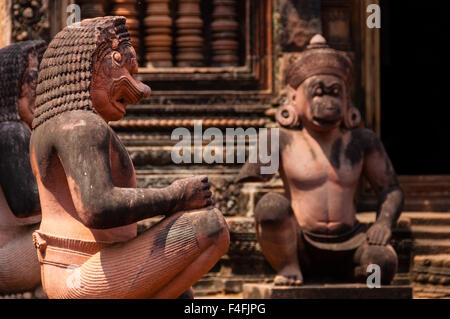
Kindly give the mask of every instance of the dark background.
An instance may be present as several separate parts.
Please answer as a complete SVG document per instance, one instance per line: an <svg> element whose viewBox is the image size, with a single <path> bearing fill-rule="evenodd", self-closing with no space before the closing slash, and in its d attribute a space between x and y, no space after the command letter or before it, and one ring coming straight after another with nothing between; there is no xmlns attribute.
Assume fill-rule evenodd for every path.
<svg viewBox="0 0 450 319"><path fill-rule="evenodd" d="M381 136L390 157L398 174L450 174L449 136L450 80L450 9L445 5L446 1L420 0L399 1L395 0L381 0L381 90Z"/></svg>

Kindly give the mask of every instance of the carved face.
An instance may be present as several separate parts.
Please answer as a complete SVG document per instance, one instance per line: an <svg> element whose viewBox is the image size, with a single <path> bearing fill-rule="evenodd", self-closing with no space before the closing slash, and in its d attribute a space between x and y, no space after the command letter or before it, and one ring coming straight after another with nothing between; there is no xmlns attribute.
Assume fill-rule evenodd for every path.
<svg viewBox="0 0 450 319"><path fill-rule="evenodd" d="M310 77L306 80L295 90L292 88L289 89L289 96L294 107L298 113L303 124L308 126L315 130L324 131L330 130L339 126L343 119L344 114L344 110L347 106L347 95L345 83L338 77L331 75L318 75Z"/></svg>
<svg viewBox="0 0 450 319"><path fill-rule="evenodd" d="M39 63L37 54L33 53L28 55L28 66L23 75L22 81L21 92L18 101L18 112L23 122L25 122L30 128L34 117L35 104L36 96L36 90L38 75L38 69Z"/></svg>
<svg viewBox="0 0 450 319"><path fill-rule="evenodd" d="M103 119L107 122L121 119L126 114L126 105L137 103L140 99L150 96L151 90L148 86L133 78L133 74L137 73L138 68L135 50L132 46L123 44L105 54L101 59L95 62L91 90L92 101L96 110Z"/></svg>

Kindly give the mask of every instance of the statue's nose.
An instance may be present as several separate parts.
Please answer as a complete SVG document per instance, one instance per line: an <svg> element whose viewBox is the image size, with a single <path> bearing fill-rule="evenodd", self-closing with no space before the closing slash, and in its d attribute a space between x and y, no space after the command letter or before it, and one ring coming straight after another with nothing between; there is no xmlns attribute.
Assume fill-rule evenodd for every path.
<svg viewBox="0 0 450 319"><path fill-rule="evenodd" d="M138 87L141 94L142 98L146 98L150 96L151 94L151 88L143 83L142 82L138 82Z"/></svg>

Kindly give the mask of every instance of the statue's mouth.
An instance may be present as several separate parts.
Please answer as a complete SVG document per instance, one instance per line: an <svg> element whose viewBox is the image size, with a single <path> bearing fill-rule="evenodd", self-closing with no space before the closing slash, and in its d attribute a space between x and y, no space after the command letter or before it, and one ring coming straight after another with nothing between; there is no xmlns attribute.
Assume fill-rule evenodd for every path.
<svg viewBox="0 0 450 319"><path fill-rule="evenodd" d="M325 118L313 117L313 121L316 122L314 123L320 126L327 127L335 126L339 121L341 119L337 118L329 119Z"/></svg>
<svg viewBox="0 0 450 319"><path fill-rule="evenodd" d="M112 101L112 104L120 113L125 114L126 112L126 106L129 104L122 98L115 100Z"/></svg>
<svg viewBox="0 0 450 319"><path fill-rule="evenodd" d="M112 101L113 106L117 109L124 114L126 113L126 106L129 104L135 104L144 97L151 95L145 88L149 88L143 85L144 89L141 89L137 84L139 83L133 83L127 76L123 76L118 79L114 81L111 87L111 97L119 96Z"/></svg>

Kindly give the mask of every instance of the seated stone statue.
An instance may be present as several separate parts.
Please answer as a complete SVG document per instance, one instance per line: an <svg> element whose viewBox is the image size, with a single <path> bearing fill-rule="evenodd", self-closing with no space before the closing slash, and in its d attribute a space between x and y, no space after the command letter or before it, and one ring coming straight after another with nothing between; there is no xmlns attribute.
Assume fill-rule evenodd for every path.
<svg viewBox="0 0 450 319"><path fill-rule="evenodd" d="M301 285L304 279L340 282L355 281L365 281L372 271L367 272L368 265L375 264L381 268L381 284L389 284L397 271L398 257L389 242L392 228L400 215L403 202L403 194L392 165L379 138L370 129L358 128L360 116L356 108L351 106L349 89L352 71L352 63L345 53L329 48L321 34L312 38L308 47L290 67L286 76L288 102L277 110L276 118L281 127L279 133L279 150L280 158L279 173L284 185L285 194L268 193L259 200L255 209L257 237L265 257L277 272L274 281L274 285ZM356 220L354 198L361 175L367 177L378 197L377 221L367 230ZM246 163L237 177L237 181L266 181L274 175L261 174L261 162L254 164Z"/></svg>
<svg viewBox="0 0 450 319"><path fill-rule="evenodd" d="M183 294L211 268L227 250L229 242L228 228L220 211L212 207L210 185L206 176L200 176L179 180L165 188L137 188L135 172L132 162L123 144L107 123L121 119L126 111L126 106L150 95L150 88L132 77L138 70L135 52L131 44L124 17L103 17L84 20L77 27L67 27L57 34L45 52L38 78L36 112L31 140L31 163L38 185L42 209L42 220L39 230L33 234L41 266L43 287L49 298L176 298ZM136 222L156 215L166 215L163 220L138 236Z"/></svg>
<svg viewBox="0 0 450 319"><path fill-rule="evenodd" d="M0 294L7 294L33 290L40 284L40 268L32 240L32 234L39 226L41 212L37 185L31 169L29 153L29 146L35 101L35 91L37 82L39 59L45 49L45 41L26 41L10 45L0 50Z"/></svg>

